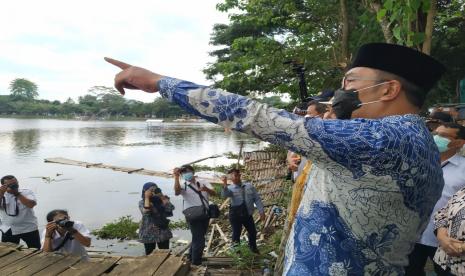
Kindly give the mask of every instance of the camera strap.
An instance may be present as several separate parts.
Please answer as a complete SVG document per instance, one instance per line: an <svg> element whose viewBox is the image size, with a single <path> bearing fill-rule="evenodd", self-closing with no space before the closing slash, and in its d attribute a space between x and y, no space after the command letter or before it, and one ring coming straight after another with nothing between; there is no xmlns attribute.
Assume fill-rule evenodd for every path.
<svg viewBox="0 0 465 276"><path fill-rule="evenodd" d="M60 250L65 244L68 240L72 240L73 239L70 233L66 231L64 239L62 241L57 247L53 249L53 252Z"/></svg>
<svg viewBox="0 0 465 276"><path fill-rule="evenodd" d="M192 189L200 198L201 203L204 208L205 209L209 209L208 206L209 206L209 202L206 200L202 194L202 192L197 190L189 184L188 187ZM200 187L200 183L198 182L196 183L198 187ZM206 202L206 207L204 202L204 201Z"/></svg>
<svg viewBox="0 0 465 276"><path fill-rule="evenodd" d="M5 212L8 216L18 216L19 212L18 200L16 196L15 197L15 213L13 214L9 214L7 210L6 199L4 195L1 201L2 201L2 206Z"/></svg>

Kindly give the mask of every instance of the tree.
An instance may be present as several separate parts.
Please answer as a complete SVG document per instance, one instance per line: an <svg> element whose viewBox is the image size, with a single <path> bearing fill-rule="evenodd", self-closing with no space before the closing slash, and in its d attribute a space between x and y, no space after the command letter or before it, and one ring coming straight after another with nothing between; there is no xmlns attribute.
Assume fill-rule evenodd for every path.
<svg viewBox="0 0 465 276"><path fill-rule="evenodd" d="M37 98L39 94L38 93L38 87L35 83L23 78L18 78L11 81L9 89L10 89L11 94L14 98L19 99L31 100Z"/></svg>
<svg viewBox="0 0 465 276"><path fill-rule="evenodd" d="M435 24L437 15L443 10L448 9L452 10L456 14L463 10L463 0L410 0L406 1L390 0L364 0L365 5L375 13L383 30L386 42L398 44L414 48L426 54L430 55L432 50L433 40L433 36L436 31L437 24Z"/></svg>
<svg viewBox="0 0 465 276"><path fill-rule="evenodd" d="M282 63L290 61L301 64L306 68L305 76L310 94L315 94L323 89L339 87L341 78L356 51L362 44L372 42L386 42L408 46L431 55L444 63L448 70L436 89L429 93L428 103L454 101L457 80L465 78L464 50L465 46L465 0L366 0L358 1L336 0L321 1L313 0L225 0L216 7L221 11L229 13L230 24L218 24L214 26L210 43L217 48L209 54L217 59L203 70L209 80L213 80L216 87L244 95L269 92L282 93L289 93L294 101L298 98L298 82L291 66Z"/></svg>
<svg viewBox="0 0 465 276"><path fill-rule="evenodd" d="M316 94L323 89L330 87L337 87L354 50L362 43L382 40L383 36L375 17L367 11L366 7L358 1L334 0L323 1L313 0L304 1L288 0L226 0L217 6L220 11L230 12L230 24L215 25L211 39L211 44L219 48L209 54L217 59L205 68L207 78L215 81L215 86L234 92L242 94L271 92L280 93L289 93L294 100L298 98L298 83L296 74L292 71L292 67L285 63L292 61L303 65L306 69L307 88L311 94Z"/></svg>

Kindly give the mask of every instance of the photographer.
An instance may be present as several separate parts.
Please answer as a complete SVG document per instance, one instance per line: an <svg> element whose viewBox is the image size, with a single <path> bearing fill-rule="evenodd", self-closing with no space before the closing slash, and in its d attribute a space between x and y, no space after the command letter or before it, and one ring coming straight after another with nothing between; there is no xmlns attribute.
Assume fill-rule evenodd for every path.
<svg viewBox="0 0 465 276"><path fill-rule="evenodd" d="M154 182L149 182L144 184L142 191L142 200L139 201L139 208L142 214L142 218L139 230L139 241L144 244L145 251L146 255L150 255L158 244L158 249L169 249L169 241L173 236L171 231L169 228L169 219L166 218L173 216L174 205L170 201L168 196L162 194L161 190Z"/></svg>
<svg viewBox="0 0 465 276"><path fill-rule="evenodd" d="M40 248L40 238L38 230L38 224L37 219L34 213L33 208L36 204L35 196L32 191L25 189L19 189L18 180L12 175L7 175L1 178L0 197L0 212L2 237L1 242L9 242L17 244L22 240L26 243L29 248Z"/></svg>
<svg viewBox="0 0 465 276"><path fill-rule="evenodd" d="M89 259L87 252L85 248L91 245L90 231L79 221L71 221L67 211L66 210L56 209L58 210L53 210L48 213L46 218L48 222L43 232L42 249L45 252L58 252L72 255L79 256L84 260L88 261Z"/></svg>

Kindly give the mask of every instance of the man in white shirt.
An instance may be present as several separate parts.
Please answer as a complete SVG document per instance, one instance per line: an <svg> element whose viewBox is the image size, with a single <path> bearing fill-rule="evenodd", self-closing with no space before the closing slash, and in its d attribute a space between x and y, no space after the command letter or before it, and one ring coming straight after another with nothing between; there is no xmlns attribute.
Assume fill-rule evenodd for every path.
<svg viewBox="0 0 465 276"><path fill-rule="evenodd" d="M91 245L90 231L79 221L71 221L67 211L58 209L59 210L54 210L48 213L47 218L47 225L43 232L43 237L42 241L43 247L43 251L48 252L59 252L64 254L68 254L76 256L80 256L83 260L89 260L87 252L85 248Z"/></svg>
<svg viewBox="0 0 465 276"><path fill-rule="evenodd" d="M2 233L1 242L9 242L17 244L22 240L26 243L29 248L40 248L40 238L38 230L38 222L33 210L34 206L37 204L35 196L32 191L25 189L19 189L18 180L12 175L7 175L1 178L0 197L0 216L1 222L0 229Z"/></svg>
<svg viewBox="0 0 465 276"><path fill-rule="evenodd" d="M437 202L431 215L431 218L419 241L415 245L414 249L409 256L409 265L406 269L406 275L413 275L417 276L425 275L424 267L428 258L432 260L439 244L434 232L434 216L437 211L446 205L449 200L454 194L465 186L465 158L459 152L465 143L465 127L455 123L443 123L437 127L433 133L435 142L440 152L444 181L445 185L442 191L441 197ZM434 264L436 273L440 273L442 270Z"/></svg>
<svg viewBox="0 0 465 276"><path fill-rule="evenodd" d="M176 196L181 195L184 201L184 206L183 210L186 210L192 207L201 206L208 208L209 199L209 195L214 195L216 194L212 187L209 183L196 178L194 168L189 165L185 165L180 168L175 168L173 173L175 177L175 181L174 188ZM202 256L205 245L205 236L208 229L209 221L209 217L199 219L189 220L186 217L192 236L192 241L188 257L193 265L201 265ZM184 181L183 185L180 184L180 175Z"/></svg>

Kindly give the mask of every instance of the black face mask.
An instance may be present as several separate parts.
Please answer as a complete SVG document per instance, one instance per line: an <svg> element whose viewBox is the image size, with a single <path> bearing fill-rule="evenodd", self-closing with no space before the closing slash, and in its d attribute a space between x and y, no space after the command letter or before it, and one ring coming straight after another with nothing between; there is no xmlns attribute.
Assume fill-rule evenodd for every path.
<svg viewBox="0 0 465 276"><path fill-rule="evenodd" d="M353 89L349 90L345 90L341 88L334 92L334 97L332 100L332 109L335 114L337 119L351 119L352 112L357 109L361 107L362 103L359 98L357 90Z"/></svg>
<svg viewBox="0 0 465 276"><path fill-rule="evenodd" d="M18 190L19 186L19 184L15 183L17 184L13 184L9 185L9 188L13 190Z"/></svg>
<svg viewBox="0 0 465 276"><path fill-rule="evenodd" d="M381 83L359 89L352 89L346 90L342 88L335 91L334 96L332 102L332 109L335 114L337 119L351 119L352 113L355 110L359 108L363 105L375 103L382 100L371 101L371 102L362 103L359 98L359 91L361 91L378 86L385 84L388 81L385 81Z"/></svg>

